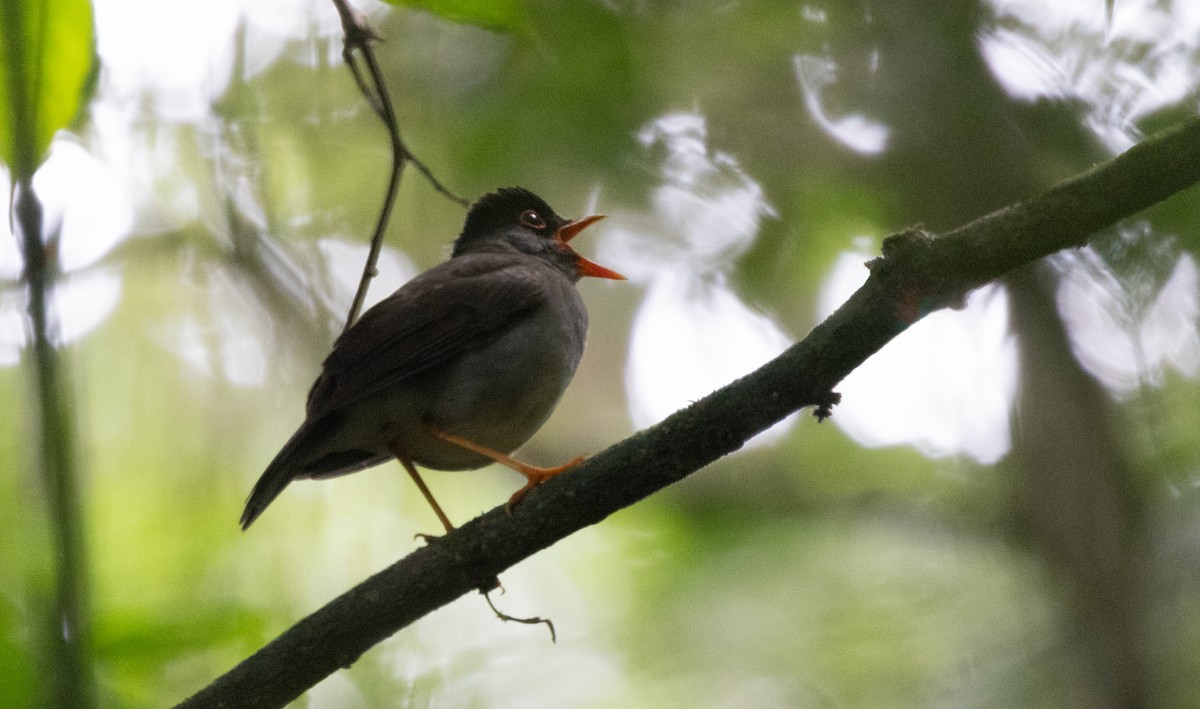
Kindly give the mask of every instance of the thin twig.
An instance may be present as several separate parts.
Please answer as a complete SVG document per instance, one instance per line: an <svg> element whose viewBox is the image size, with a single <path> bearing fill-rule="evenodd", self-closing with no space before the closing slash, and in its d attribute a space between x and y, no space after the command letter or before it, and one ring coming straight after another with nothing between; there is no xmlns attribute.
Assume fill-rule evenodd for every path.
<svg viewBox="0 0 1200 709"><path fill-rule="evenodd" d="M525 624L533 625L542 624L547 625L552 643L556 643L556 631L552 620L547 618L536 617L521 618L512 616L499 610L494 604L490 596L490 591L485 591L481 589L481 593L484 597L488 605L499 620L506 622L510 621Z"/></svg>
<svg viewBox="0 0 1200 709"><path fill-rule="evenodd" d="M369 26L364 15L348 4L347 0L332 0L341 20L344 33L343 57L352 72L356 83L371 107L384 123L388 131L392 150L392 167L384 200L370 243L369 253L343 329L347 329L356 321L364 303L371 279L377 274L377 263L387 225L393 208L405 163L412 162L438 192L464 207L469 204L467 200L454 194L435 178L430 169L409 150L401 139L396 118L379 65L372 48L371 42L380 38ZM356 52L361 55L367 69L365 77L356 59Z"/></svg>

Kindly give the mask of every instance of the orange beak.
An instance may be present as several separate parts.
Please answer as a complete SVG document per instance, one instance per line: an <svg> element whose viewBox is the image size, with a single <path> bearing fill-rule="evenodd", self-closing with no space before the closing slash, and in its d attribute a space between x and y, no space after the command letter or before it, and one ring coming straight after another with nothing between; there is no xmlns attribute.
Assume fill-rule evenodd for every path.
<svg viewBox="0 0 1200 709"><path fill-rule="evenodd" d="M605 215L590 215L577 220L569 221L558 229L554 236L565 245L587 227L603 219ZM581 276L603 278L615 280L627 280L624 276L579 255L578 269Z"/></svg>

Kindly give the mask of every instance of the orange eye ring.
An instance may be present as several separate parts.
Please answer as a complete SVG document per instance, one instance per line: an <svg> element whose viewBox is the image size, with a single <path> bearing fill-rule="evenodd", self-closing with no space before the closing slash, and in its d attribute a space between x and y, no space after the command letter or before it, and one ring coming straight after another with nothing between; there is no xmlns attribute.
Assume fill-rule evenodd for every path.
<svg viewBox="0 0 1200 709"><path fill-rule="evenodd" d="M538 230L545 229L547 225L544 219L534 210L526 210L519 216L519 223L531 229Z"/></svg>

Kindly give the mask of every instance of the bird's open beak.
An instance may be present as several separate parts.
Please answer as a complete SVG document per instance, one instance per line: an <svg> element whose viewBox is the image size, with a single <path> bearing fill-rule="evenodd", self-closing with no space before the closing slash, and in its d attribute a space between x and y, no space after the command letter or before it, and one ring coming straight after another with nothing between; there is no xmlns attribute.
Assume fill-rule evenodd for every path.
<svg viewBox="0 0 1200 709"><path fill-rule="evenodd" d="M569 221L557 230L555 237L566 244L587 227L605 218L604 215L590 215L577 220ZM586 277L595 277L616 280L627 280L624 276L614 271L589 260L580 255L578 266L580 275Z"/></svg>
<svg viewBox="0 0 1200 709"><path fill-rule="evenodd" d="M605 215L591 215L575 220L568 221L559 228L556 233L556 237L565 243L570 241L587 227L605 218Z"/></svg>

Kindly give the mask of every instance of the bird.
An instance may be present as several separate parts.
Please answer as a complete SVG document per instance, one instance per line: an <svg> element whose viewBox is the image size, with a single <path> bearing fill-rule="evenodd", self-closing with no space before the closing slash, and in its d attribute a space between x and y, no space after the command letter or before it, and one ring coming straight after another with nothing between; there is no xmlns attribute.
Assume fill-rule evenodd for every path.
<svg viewBox="0 0 1200 709"><path fill-rule="evenodd" d="M423 481L416 466L437 470L472 470L496 462L522 473L527 483L510 497L505 509L509 512L535 486L583 461L582 456L557 467L541 468L508 457L541 427L564 393L583 355L588 323L587 311L576 285L584 277L624 280L622 275L581 256L568 244L578 233L605 217L596 214L573 220L560 217L543 199L521 187L509 187L490 192L472 204L448 260L418 275L371 308L337 338L307 396L304 420L267 466L248 497L240 522L245 531L293 480L334 478L398 459L449 534L454 527Z"/></svg>

